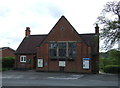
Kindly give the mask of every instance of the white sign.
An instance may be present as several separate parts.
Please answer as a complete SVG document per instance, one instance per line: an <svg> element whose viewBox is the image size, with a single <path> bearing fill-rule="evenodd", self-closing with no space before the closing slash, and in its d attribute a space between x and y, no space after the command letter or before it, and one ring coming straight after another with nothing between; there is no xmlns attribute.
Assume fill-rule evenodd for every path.
<svg viewBox="0 0 120 88"><path fill-rule="evenodd" d="M83 60L83 69L89 69L89 60Z"/></svg>
<svg viewBox="0 0 120 88"><path fill-rule="evenodd" d="M43 59L38 59L38 67L43 67Z"/></svg>
<svg viewBox="0 0 120 88"><path fill-rule="evenodd" d="M59 61L59 66L61 67L65 67L66 65L65 61Z"/></svg>

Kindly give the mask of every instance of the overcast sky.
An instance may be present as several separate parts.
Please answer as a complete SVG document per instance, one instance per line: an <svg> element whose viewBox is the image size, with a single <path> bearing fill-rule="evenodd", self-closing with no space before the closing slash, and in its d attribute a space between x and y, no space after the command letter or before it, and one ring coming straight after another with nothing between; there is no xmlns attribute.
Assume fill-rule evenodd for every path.
<svg viewBox="0 0 120 88"><path fill-rule="evenodd" d="M49 33L49 32L59 19L63 14L73 26L79 34L80 33L94 33L95 30L94 29L95 25L93 25L96 21L97 18L100 14L106 3L106 2L110 1L114 1L112 0L0 0L0 47L10 47L14 49L18 49L17 48L25 36L25 29L26 27L30 27L31 29L31 34L45 34Z"/></svg>

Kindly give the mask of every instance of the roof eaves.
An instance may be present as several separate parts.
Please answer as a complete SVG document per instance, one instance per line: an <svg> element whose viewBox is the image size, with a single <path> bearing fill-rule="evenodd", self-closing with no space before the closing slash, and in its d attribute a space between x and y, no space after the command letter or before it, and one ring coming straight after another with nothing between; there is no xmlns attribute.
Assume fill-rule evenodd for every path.
<svg viewBox="0 0 120 88"><path fill-rule="evenodd" d="M20 48L22 44L25 40L25 39L29 37L24 37L24 38L20 44L18 48L17 48L15 53L17 53L18 49Z"/></svg>

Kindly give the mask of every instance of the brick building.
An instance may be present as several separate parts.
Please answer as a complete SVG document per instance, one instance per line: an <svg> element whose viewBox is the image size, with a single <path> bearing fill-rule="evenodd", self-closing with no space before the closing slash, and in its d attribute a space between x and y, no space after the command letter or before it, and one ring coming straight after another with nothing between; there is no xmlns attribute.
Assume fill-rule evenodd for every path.
<svg viewBox="0 0 120 88"><path fill-rule="evenodd" d="M88 73L98 73L99 69L99 28L97 24L95 28L95 33L81 34L79 34L64 16L62 16L55 25L49 33L45 35L31 35L30 32L31 32L29 27L26 27L25 37L21 43L16 51L15 56L16 54L16 65L15 63L16 68L21 69L36 69L36 71L58 71L69 72Z"/></svg>
<svg viewBox="0 0 120 88"><path fill-rule="evenodd" d="M15 57L15 53L14 55L15 52L16 51L9 47L3 47L1 48L0 49L0 56L1 58L8 57Z"/></svg>

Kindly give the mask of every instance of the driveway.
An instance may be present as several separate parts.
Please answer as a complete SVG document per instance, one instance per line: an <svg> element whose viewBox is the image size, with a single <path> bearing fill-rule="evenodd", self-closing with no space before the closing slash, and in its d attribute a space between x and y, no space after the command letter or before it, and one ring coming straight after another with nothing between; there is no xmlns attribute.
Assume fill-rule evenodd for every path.
<svg viewBox="0 0 120 88"><path fill-rule="evenodd" d="M47 72L37 72L33 70L28 70L30 71L6 71L2 72L2 77L0 79L2 79L2 85L5 86L118 86L118 75L112 74L83 74L67 73L63 73Z"/></svg>

